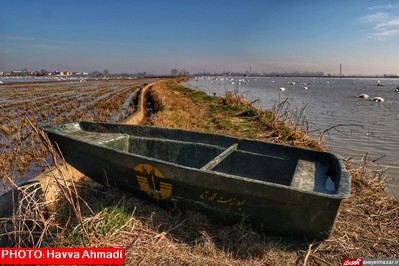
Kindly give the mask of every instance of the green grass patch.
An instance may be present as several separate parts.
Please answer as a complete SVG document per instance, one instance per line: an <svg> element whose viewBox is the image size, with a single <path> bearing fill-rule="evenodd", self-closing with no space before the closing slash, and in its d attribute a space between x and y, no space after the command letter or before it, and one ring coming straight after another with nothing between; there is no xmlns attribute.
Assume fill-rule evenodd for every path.
<svg viewBox="0 0 399 266"><path fill-rule="evenodd" d="M260 114L256 108L250 105L242 103L231 103L220 97L209 96L204 92L191 89L177 84L173 89L182 93L190 99L203 107L209 115L204 124L203 131L208 132L214 132L215 128L223 130L232 131L236 132L243 136L250 138L255 137L262 133L262 123L269 120L273 117L271 113L264 113Z"/></svg>
<svg viewBox="0 0 399 266"><path fill-rule="evenodd" d="M243 111L242 109L235 106L229 104L225 104L219 103L220 104L211 105L209 108L210 112L213 114L220 114L224 116L231 117L238 116L241 111Z"/></svg>
<svg viewBox="0 0 399 266"><path fill-rule="evenodd" d="M182 86L175 86L173 89L182 93L189 97L190 99L195 100L202 100L208 102L212 102L217 100L217 98L212 96L207 95L206 93L201 91L195 90Z"/></svg>
<svg viewBox="0 0 399 266"><path fill-rule="evenodd" d="M83 219L84 229L81 223L74 221L75 227L70 229L64 236L64 238L61 242L61 246L86 246L93 242L93 240L98 239L106 238L118 231L130 231L132 228L134 219L134 210L127 208L125 204L110 205L106 207L102 204L106 204L105 200L101 200L99 204L95 204L93 211L95 214L89 218Z"/></svg>

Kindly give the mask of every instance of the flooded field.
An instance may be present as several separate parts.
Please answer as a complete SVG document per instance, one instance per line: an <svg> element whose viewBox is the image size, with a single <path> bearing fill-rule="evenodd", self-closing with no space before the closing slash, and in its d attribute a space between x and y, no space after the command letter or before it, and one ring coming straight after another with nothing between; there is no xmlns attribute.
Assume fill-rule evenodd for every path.
<svg viewBox="0 0 399 266"><path fill-rule="evenodd" d="M82 82L20 82L0 84L0 194L4 192L10 184L8 179L13 175L13 181L18 184L38 174L43 168L43 160L46 156L46 149L32 130L29 120L36 126L80 120L113 123L120 122L129 116L135 111L134 100L140 88L156 79L132 79L130 80L97 80Z"/></svg>

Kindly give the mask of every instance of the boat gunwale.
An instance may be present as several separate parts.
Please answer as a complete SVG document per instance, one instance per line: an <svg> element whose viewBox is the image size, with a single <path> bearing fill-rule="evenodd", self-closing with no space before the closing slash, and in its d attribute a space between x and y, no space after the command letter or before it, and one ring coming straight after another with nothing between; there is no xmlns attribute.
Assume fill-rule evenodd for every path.
<svg viewBox="0 0 399 266"><path fill-rule="evenodd" d="M129 156L133 156L146 161L159 163L183 169L190 171L194 171L199 173L204 172L238 181L242 181L260 185L267 187L274 187L285 190L290 190L304 194L337 200L341 200L350 196L350 182L351 178L349 173L344 166L342 157L333 153L322 151L317 151L305 148L300 148L292 146L261 141L257 140L212 133L201 132L183 129L165 128L141 125L124 125L113 123L108 123L82 122L70 122L58 124L42 126L40 128L46 132L52 133L58 135L89 145L93 145L101 149L107 149L117 153L123 154ZM58 128L62 125L69 125L71 124L79 125L79 131L93 132L97 131L82 128L81 124L100 126L107 129L106 133L122 134L120 132L110 131L107 127L111 126L120 127L131 127L152 128L174 132L186 132L203 135L204 136L218 136L233 140L237 140L238 144L242 140L246 140L260 142L275 146L275 145L325 154L334 159L339 164L335 166L340 168L340 180L335 194L330 194L307 190L300 189L292 186L275 183L242 176L229 174L211 170L206 170L199 168L190 167L159 159L121 150L116 148L110 147L100 143L94 143L85 141L76 136L71 136L69 133L54 129L54 127ZM218 147L223 147L221 146L198 142L180 141L181 142L187 142L195 144L200 144ZM182 182L183 181L177 178L165 177L171 180ZM232 193L254 195L247 193L232 191L227 191ZM131 135L139 139L140 137L124 132L130 139ZM142 137L149 139L156 139L163 140L160 138L156 138ZM241 150L241 152L254 153L249 151ZM172 141L178 141L180 140L166 139ZM183 182L188 183L189 179ZM275 156L275 158L280 158L282 157ZM190 184L194 185L198 186L198 184Z"/></svg>

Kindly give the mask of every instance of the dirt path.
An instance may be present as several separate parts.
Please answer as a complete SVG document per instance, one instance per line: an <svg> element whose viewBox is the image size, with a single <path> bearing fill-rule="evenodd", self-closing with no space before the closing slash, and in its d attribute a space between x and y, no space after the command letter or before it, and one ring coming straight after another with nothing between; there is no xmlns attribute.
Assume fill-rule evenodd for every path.
<svg viewBox="0 0 399 266"><path fill-rule="evenodd" d="M162 81L157 81L159 82L154 82L147 85L142 89L141 89L138 103L138 107L136 111L130 116L121 122L123 124L131 124L129 125L136 124L140 124L146 117L146 103L145 99L147 95L149 90L157 83Z"/></svg>

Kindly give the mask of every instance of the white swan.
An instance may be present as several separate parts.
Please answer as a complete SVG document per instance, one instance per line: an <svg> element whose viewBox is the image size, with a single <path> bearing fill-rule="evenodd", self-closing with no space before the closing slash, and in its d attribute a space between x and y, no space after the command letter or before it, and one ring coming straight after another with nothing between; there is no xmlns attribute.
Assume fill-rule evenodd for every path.
<svg viewBox="0 0 399 266"><path fill-rule="evenodd" d="M368 99L369 97L369 95L367 94L361 94L356 97L359 98Z"/></svg>
<svg viewBox="0 0 399 266"><path fill-rule="evenodd" d="M308 87L305 86L304 89L307 90L308 90Z"/></svg>
<svg viewBox="0 0 399 266"><path fill-rule="evenodd" d="M372 101L379 102L384 102L384 98L380 97L375 97L371 99Z"/></svg>
<svg viewBox="0 0 399 266"><path fill-rule="evenodd" d="M282 88L281 86L280 91L284 92L286 90L283 86Z"/></svg>

